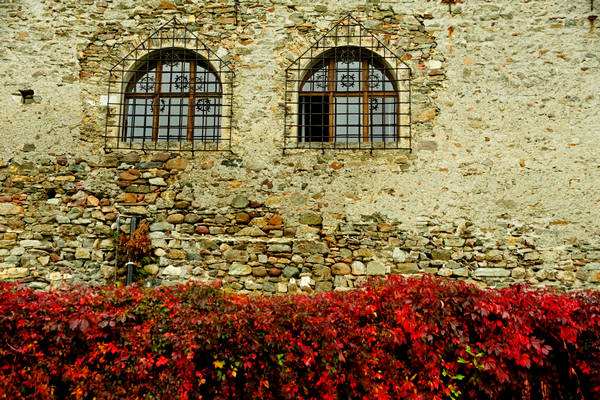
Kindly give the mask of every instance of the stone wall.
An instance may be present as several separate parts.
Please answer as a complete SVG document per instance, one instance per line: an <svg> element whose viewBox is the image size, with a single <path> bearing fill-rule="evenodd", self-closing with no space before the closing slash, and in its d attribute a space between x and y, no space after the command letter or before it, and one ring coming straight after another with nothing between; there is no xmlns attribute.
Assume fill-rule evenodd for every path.
<svg viewBox="0 0 600 400"><path fill-rule="evenodd" d="M32 287L58 286L64 282L75 283L107 284L124 278L123 263L115 263L119 249L116 232L129 233L131 217L149 220L154 260L144 267L149 282L166 284L193 279L205 282L221 278L225 286L243 292L279 293L352 288L371 275L428 273L471 280L482 284L501 285L519 281L568 288L590 287L600 282L600 250L576 243L558 248L537 248L535 242L536 232L549 228L542 224L532 228L503 220L506 242L499 242L467 220L444 224L423 217L416 230L409 230L400 223L388 223L383 215L362 215L357 221L341 217L336 224L325 225L321 213L307 210L298 213L297 218L287 219L280 214L279 203L268 199L264 202L238 194L217 208L207 208L195 200L189 184L180 177L194 164L161 152L147 158L131 153L108 157L102 167L80 159L68 161L63 157L48 157L39 164L29 163L4 165L0 176L4 183L4 196L0 207L3 223L0 227L3 237L0 243L0 279L28 282ZM240 186L240 180L221 180L228 187ZM232 161L224 168L239 169Z"/></svg>
<svg viewBox="0 0 600 400"><path fill-rule="evenodd" d="M8 28L1 31L0 77L4 78L0 99L0 227L4 234L0 247L0 279L22 279L39 288L65 281L108 283L115 277L114 231L126 225L131 214L150 221L157 263L146 268L164 282L222 278L234 289L266 292L350 287L369 274L429 272L499 285L520 281L571 288L596 286L599 280L598 230L600 191L597 185L600 119L599 31L591 26L588 0L531 2L467 0L451 9L437 1L402 1L291 3L284 0L211 2L185 0L107 1L74 1L5 0L0 3L0 15ZM340 152L296 150L282 154L284 69L321 34L350 12L407 63L413 71L413 151ZM103 151L108 71L127 51L174 15L231 64L235 72L232 153L154 154ZM35 89L34 103L22 104L18 89Z"/></svg>

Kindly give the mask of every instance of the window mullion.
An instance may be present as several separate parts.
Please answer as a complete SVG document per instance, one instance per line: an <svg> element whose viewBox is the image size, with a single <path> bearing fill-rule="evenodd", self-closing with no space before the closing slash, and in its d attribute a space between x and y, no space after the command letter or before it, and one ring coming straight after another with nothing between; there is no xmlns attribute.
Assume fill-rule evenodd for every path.
<svg viewBox="0 0 600 400"><path fill-rule="evenodd" d="M369 126L370 128L369 120L368 87L368 79L369 71L368 69L369 65L367 59L363 59L362 62L362 97L363 104L362 106L363 138L364 143L369 141Z"/></svg>
<svg viewBox="0 0 600 400"><path fill-rule="evenodd" d="M329 60L328 82L329 102L329 142L335 141L334 123L335 121L334 115L335 99L334 95L335 85L335 61L333 58Z"/></svg>
<svg viewBox="0 0 600 400"><path fill-rule="evenodd" d="M196 62L192 60L190 63L190 83L189 88L190 92L189 97L188 111L187 132L187 138L188 142L192 142L193 140L194 121L195 101L194 97L195 93L196 81L195 82L196 74Z"/></svg>
<svg viewBox="0 0 600 400"><path fill-rule="evenodd" d="M152 142L157 142L158 140L159 119L160 107L160 93L162 84L161 80L162 74L162 64L161 59L157 60L155 85L154 89L153 112L152 137Z"/></svg>

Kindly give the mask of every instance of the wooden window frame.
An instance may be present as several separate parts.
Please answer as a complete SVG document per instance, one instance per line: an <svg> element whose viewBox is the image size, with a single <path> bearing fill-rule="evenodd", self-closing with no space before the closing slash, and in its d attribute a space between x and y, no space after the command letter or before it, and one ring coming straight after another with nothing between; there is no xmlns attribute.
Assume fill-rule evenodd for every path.
<svg viewBox="0 0 600 400"><path fill-rule="evenodd" d="M186 49L169 48L162 51L158 51L143 63L142 67L146 67L148 71L138 68L128 82L124 95L124 118L122 126L121 140L126 142L135 140L135 134L128 135L128 117L140 114L128 113L129 101L133 99L152 99L152 127L151 142L159 142L160 114L161 99L172 98L189 99L188 104L186 135L186 142L194 142L194 124L196 116L196 100L201 99L220 98L221 102L218 107L222 109L223 87L218 75L207 62L196 56ZM173 92L164 92L160 89L164 86L162 82L164 57L168 53L182 55L180 62L189 63L189 86L187 91ZM215 84L219 90L214 92L196 92L196 73L199 65L215 77ZM135 93L134 88L143 77L149 75L154 67L154 89L152 93ZM222 110L217 114L217 122L212 128L220 131L222 127ZM169 120L172 116L183 115L168 112ZM167 141L173 141L174 137L167 134ZM146 141L145 131L142 137L142 141ZM173 78L176 74L170 72L169 76ZM171 80L169 87L173 86Z"/></svg>
<svg viewBox="0 0 600 400"><path fill-rule="evenodd" d="M337 98L352 97L362 98L362 141L366 143L370 142L370 138L369 131L371 127L370 120L371 113L370 106L370 99L377 97L387 97L396 99L396 106L395 141L399 140L400 136L400 103L399 94L396 81L384 65L376 66L376 63L369 63L370 59L375 60L374 56L364 56L359 58L361 65L360 73L361 75L361 89L358 91L339 91L335 89L337 72L336 65L337 60L335 56L331 56L324 59L320 68L312 68L310 73L307 73L302 80L299 87L298 92L299 97L321 96L329 98L329 111L328 142L336 142L335 125L335 102ZM393 91L371 91L368 86L369 71L370 67L379 68L392 84ZM304 86L310 78L314 76L326 63L328 67L328 85L326 91L310 92L303 91ZM299 124L298 122L299 130L298 134L300 139L300 133L304 127L303 120L303 111L298 112ZM298 104L303 104L300 100Z"/></svg>

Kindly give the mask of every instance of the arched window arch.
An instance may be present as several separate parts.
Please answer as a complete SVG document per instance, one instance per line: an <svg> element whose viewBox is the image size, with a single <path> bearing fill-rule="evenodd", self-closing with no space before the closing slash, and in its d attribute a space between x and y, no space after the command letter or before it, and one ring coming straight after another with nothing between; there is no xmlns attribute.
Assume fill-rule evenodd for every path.
<svg viewBox="0 0 600 400"><path fill-rule="evenodd" d="M396 142L399 136L398 111L398 92L394 78L381 58L370 50L358 47L346 46L335 48L327 52L307 70L299 88L299 123L298 138L299 142Z"/></svg>
<svg viewBox="0 0 600 400"><path fill-rule="evenodd" d="M223 93L222 85L216 72L207 62L192 51L178 48L169 48L155 51L137 63L133 70L124 90L124 99L125 115L121 139L126 142L161 142L165 141L210 142L219 142L221 135L222 98Z"/></svg>

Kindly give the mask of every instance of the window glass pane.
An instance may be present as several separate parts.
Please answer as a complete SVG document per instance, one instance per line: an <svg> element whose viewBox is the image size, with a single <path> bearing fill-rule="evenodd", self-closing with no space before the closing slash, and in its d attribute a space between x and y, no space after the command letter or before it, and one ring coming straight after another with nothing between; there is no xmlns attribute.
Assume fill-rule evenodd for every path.
<svg viewBox="0 0 600 400"><path fill-rule="evenodd" d="M329 95L322 96L300 96L300 114L301 128L299 134L299 142L329 142Z"/></svg>
<svg viewBox="0 0 600 400"><path fill-rule="evenodd" d="M221 136L220 123L221 125L222 104L220 98L196 98L194 113L194 141L205 142L218 142Z"/></svg>
<svg viewBox="0 0 600 400"><path fill-rule="evenodd" d="M159 116L158 139L160 141L181 141L186 140L187 136L188 108L189 100L188 98L161 98L160 101Z"/></svg>
<svg viewBox="0 0 600 400"><path fill-rule="evenodd" d="M127 99L127 115L126 128L124 134L126 141L152 141L152 124L153 120L152 107L152 99Z"/></svg>
<svg viewBox="0 0 600 400"><path fill-rule="evenodd" d="M190 62L177 62L170 64L165 61L162 66L161 85L161 92L171 93L176 92L182 93L183 92L189 92L190 70Z"/></svg>
<svg viewBox="0 0 600 400"><path fill-rule="evenodd" d="M329 69L328 66L322 66L311 70L310 75L303 85L302 90L304 92L319 92L328 90L328 73Z"/></svg>
<svg viewBox="0 0 600 400"><path fill-rule="evenodd" d="M396 141L397 111L397 99L394 97L371 97L369 100L370 137L373 142L391 142Z"/></svg>
<svg viewBox="0 0 600 400"><path fill-rule="evenodd" d="M138 93L142 93L146 94L153 93L155 89L155 75L156 77L155 71L156 69L154 65L149 71L145 73L141 72L139 73L139 77L135 82L135 84L130 86L128 90L129 92ZM146 65L142 66L146 68Z"/></svg>
<svg viewBox="0 0 600 400"><path fill-rule="evenodd" d="M357 91L361 90L361 62L359 61L346 62L340 61L335 64L336 71L335 78L335 90L344 92L351 91Z"/></svg>
<svg viewBox="0 0 600 400"><path fill-rule="evenodd" d="M358 142L362 140L361 115L362 101L362 97L336 97L335 102L335 142Z"/></svg>
<svg viewBox="0 0 600 400"><path fill-rule="evenodd" d="M204 66L200 64L196 64L195 85L195 93L220 93L221 89L220 84L215 74Z"/></svg>

